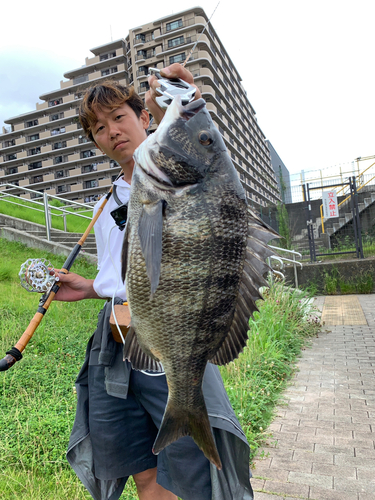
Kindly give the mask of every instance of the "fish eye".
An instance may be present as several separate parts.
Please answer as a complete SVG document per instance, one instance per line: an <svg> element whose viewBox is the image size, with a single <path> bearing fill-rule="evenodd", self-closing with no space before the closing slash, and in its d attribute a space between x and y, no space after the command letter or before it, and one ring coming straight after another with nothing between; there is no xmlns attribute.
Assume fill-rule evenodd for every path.
<svg viewBox="0 0 375 500"><path fill-rule="evenodd" d="M207 146L211 144L212 144L213 140L212 139L207 131L201 131L199 135L199 141L202 145Z"/></svg>

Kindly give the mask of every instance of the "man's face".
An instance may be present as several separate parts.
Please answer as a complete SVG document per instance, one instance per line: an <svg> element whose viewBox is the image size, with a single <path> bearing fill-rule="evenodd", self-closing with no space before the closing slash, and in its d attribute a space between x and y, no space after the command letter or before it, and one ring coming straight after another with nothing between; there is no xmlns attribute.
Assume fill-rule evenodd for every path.
<svg viewBox="0 0 375 500"><path fill-rule="evenodd" d="M95 111L98 121L92 128L92 134L96 144L102 152L118 163L123 167L127 164L133 162L132 157L135 150L146 138L146 130L149 124L149 116L146 110L143 110L139 119L129 105L126 103L113 110L106 108L97 108Z"/></svg>

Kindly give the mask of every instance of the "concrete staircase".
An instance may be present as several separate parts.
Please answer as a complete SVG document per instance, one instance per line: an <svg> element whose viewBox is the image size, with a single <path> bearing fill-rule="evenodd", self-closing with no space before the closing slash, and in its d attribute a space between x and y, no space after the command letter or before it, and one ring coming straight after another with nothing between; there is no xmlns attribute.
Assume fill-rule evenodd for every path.
<svg viewBox="0 0 375 500"><path fill-rule="evenodd" d="M51 229L51 241L47 241L46 229L44 225L34 223L6 215L0 213L0 237L13 241L20 241L28 246L59 254L68 256L82 235L81 233L71 233L60 230ZM89 234L82 247L81 254L87 257L90 262L96 262L97 258L97 254L94 234Z"/></svg>
<svg viewBox="0 0 375 500"><path fill-rule="evenodd" d="M340 217L338 222L329 223L329 219L325 225L325 232L331 236L336 233L348 223L353 220L353 216L351 210L350 199L341 208L340 206L340 211L347 210L347 212L344 212L344 217ZM375 201L375 193L372 192L368 193L369 196L363 199L363 202L358 204L360 214L367 208L372 205Z"/></svg>
<svg viewBox="0 0 375 500"><path fill-rule="evenodd" d="M330 248L331 243L330 242L331 237L343 229L353 219L351 211L350 199L340 207L340 213L344 215L338 219L328 219L324 221L325 235L322 232L322 227L321 218L317 217L313 223L314 238L316 250L318 253L320 248ZM306 253L309 249L308 235L307 228L303 228L300 233L294 236L292 243L294 249L300 252ZM367 191L369 192L362 192L361 201L358 205L360 214L369 207L373 205L375 201L375 192ZM374 205L371 210L375 210Z"/></svg>

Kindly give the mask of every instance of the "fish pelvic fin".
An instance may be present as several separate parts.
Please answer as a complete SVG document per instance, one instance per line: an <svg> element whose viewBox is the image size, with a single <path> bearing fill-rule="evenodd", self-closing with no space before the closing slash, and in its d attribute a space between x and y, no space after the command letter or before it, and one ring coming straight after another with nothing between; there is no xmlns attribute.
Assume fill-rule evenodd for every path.
<svg viewBox="0 0 375 500"><path fill-rule="evenodd" d="M191 436L197 445L202 451L208 460L216 466L219 470L223 469L213 436L204 400L202 395L202 405L195 407L193 411L186 411L186 409L176 408L169 399L158 434L153 447L153 453L157 455L167 446L184 436Z"/></svg>
<svg viewBox="0 0 375 500"><path fill-rule="evenodd" d="M142 210L139 222L138 232L143 256L145 260L147 275L150 281L151 287L151 297L155 292L159 283L162 253L162 240L163 218L163 201L159 200L158 202L150 204L144 204Z"/></svg>
<svg viewBox="0 0 375 500"><path fill-rule="evenodd" d="M123 360L127 359L132 364L132 368L136 370L147 370L157 372L163 372L163 368L162 364L158 361L151 355L146 354L142 349L138 342L137 337L133 328L131 327L126 337L124 346L123 355Z"/></svg>

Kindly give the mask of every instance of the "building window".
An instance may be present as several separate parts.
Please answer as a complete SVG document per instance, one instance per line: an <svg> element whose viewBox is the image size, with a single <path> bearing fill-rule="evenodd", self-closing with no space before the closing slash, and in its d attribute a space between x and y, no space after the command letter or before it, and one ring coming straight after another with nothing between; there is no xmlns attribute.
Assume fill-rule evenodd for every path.
<svg viewBox="0 0 375 500"><path fill-rule="evenodd" d="M143 82L141 82L140 85L140 93L145 92L149 90L149 85L147 81Z"/></svg>
<svg viewBox="0 0 375 500"><path fill-rule="evenodd" d="M39 154L41 152L41 148L39 147L35 147L37 148L32 148L28 151L28 155L32 155Z"/></svg>
<svg viewBox="0 0 375 500"><path fill-rule="evenodd" d="M6 161L14 160L18 158L17 157L16 154L8 154L10 155L6 155Z"/></svg>
<svg viewBox="0 0 375 500"><path fill-rule="evenodd" d="M58 113L54 114L51 114L49 119L51 120L49 121L54 121L64 117L64 113Z"/></svg>
<svg viewBox="0 0 375 500"><path fill-rule="evenodd" d="M177 20L166 24L166 31L171 31L182 27L183 26L182 19L179 19Z"/></svg>
<svg viewBox="0 0 375 500"><path fill-rule="evenodd" d="M171 48L179 45L184 44L184 36L181 36L168 40L168 48Z"/></svg>
<svg viewBox="0 0 375 500"><path fill-rule="evenodd" d="M93 180L85 181L84 184L84 188L87 189L98 187L99 184L97 179L96 181L95 179Z"/></svg>
<svg viewBox="0 0 375 500"><path fill-rule="evenodd" d="M148 71L148 67L146 66L139 66L138 70L137 71L137 76L140 76L147 75Z"/></svg>
<svg viewBox="0 0 375 500"><path fill-rule="evenodd" d="M3 146L3 147L7 147L14 146L15 144L15 139L11 139L13 140L4 141Z"/></svg>
<svg viewBox="0 0 375 500"><path fill-rule="evenodd" d="M65 133L66 130L65 127L59 127L61 128L52 129L51 132L51 136L57 135L63 133Z"/></svg>
<svg viewBox="0 0 375 500"><path fill-rule="evenodd" d="M64 193L68 191L67 186L65 185L61 185L57 187L57 193Z"/></svg>
<svg viewBox="0 0 375 500"><path fill-rule="evenodd" d="M63 156L58 156L54 158L54 164L58 164L63 162Z"/></svg>
<svg viewBox="0 0 375 500"><path fill-rule="evenodd" d="M100 55L100 61L106 60L110 58L112 58L116 56L116 52L114 52L116 51L105 54Z"/></svg>
<svg viewBox="0 0 375 500"><path fill-rule="evenodd" d="M36 118L35 120L27 121L25 124L26 128L27 128L38 125L38 121Z"/></svg>
<svg viewBox="0 0 375 500"><path fill-rule="evenodd" d="M73 78L73 85L75 85L83 83L89 80L89 78L88 74L84 74L77 77Z"/></svg>
<svg viewBox="0 0 375 500"><path fill-rule="evenodd" d="M136 34L135 39L135 40L145 42L145 34L141 34L143 33L139 34Z"/></svg>
<svg viewBox="0 0 375 500"><path fill-rule="evenodd" d="M55 174L55 177L56 179L64 177L64 172L62 169L61 171L57 171Z"/></svg>
<svg viewBox="0 0 375 500"><path fill-rule="evenodd" d="M185 53L182 53L177 55L169 57L169 64L177 63L182 62L184 62L186 58L185 55Z"/></svg>
<svg viewBox="0 0 375 500"><path fill-rule="evenodd" d="M34 162L29 164L28 166L28 170L31 170L39 168L43 167L42 166L42 162L40 161L36 162Z"/></svg>
<svg viewBox="0 0 375 500"><path fill-rule="evenodd" d="M92 172L97 170L97 165L95 164L90 164L92 165L87 165L82 167L82 173L87 173Z"/></svg>
<svg viewBox="0 0 375 500"><path fill-rule="evenodd" d="M32 178L31 183L36 183L43 182L43 176L41 175L37 176L36 176Z"/></svg>
<svg viewBox="0 0 375 500"><path fill-rule="evenodd" d="M55 106L63 103L63 99L61 98L57 99L54 99L50 101L49 100L48 106L49 104L49 107Z"/></svg>
<svg viewBox="0 0 375 500"><path fill-rule="evenodd" d="M9 175L13 174L18 173L18 167L13 167L8 169L7 170L7 175Z"/></svg>
<svg viewBox="0 0 375 500"><path fill-rule="evenodd" d="M54 150L66 147L66 141L60 141L62 142L57 142L53 144L52 149Z"/></svg>
<svg viewBox="0 0 375 500"><path fill-rule="evenodd" d="M38 140L39 138L39 134L35 134L31 135L27 137L27 141L31 141Z"/></svg>
<svg viewBox="0 0 375 500"><path fill-rule="evenodd" d="M101 71L101 76L106 76L110 74L116 73L118 71L117 67L118 66L114 67L104 70Z"/></svg>
<svg viewBox="0 0 375 500"><path fill-rule="evenodd" d="M81 158L88 158L94 156L95 156L95 151L91 150L86 150L81 152Z"/></svg>

